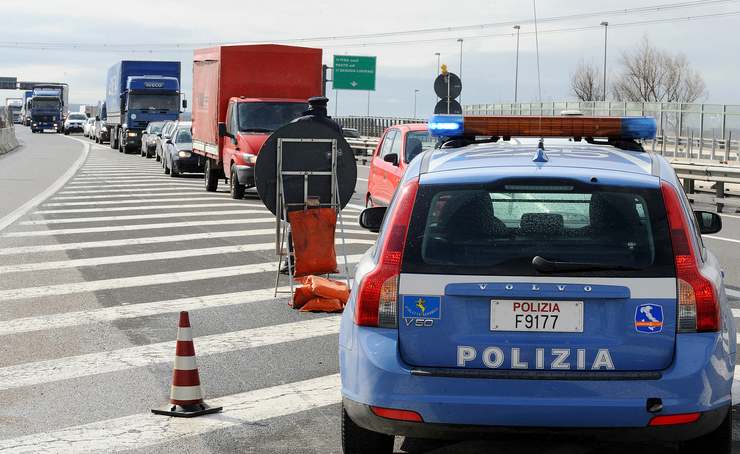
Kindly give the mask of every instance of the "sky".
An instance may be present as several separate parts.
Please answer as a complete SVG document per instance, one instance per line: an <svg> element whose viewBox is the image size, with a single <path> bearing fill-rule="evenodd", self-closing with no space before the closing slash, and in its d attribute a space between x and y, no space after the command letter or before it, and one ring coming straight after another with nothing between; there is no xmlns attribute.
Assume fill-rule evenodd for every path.
<svg viewBox="0 0 740 454"><path fill-rule="evenodd" d="M532 1L526 0L394 0L355 1L339 0L288 1L212 0L208 2L187 0L129 0L112 15L106 3L57 0L28 0L20 3L3 0L0 33L0 76L16 76L19 80L64 81L70 85L70 103L94 104L104 96L106 70L119 59L182 60L184 97L191 98L192 48L219 42L268 42L306 38L372 34L434 28L472 26L468 30L352 39L343 38L293 42L297 45L322 48L324 62L330 66L334 54L377 56L377 89L369 94L371 116L413 116L415 96L417 118L431 115L436 99L432 88L437 69L436 51L452 72L460 73L460 49L457 38L463 38L462 62L462 104L512 102L514 95L516 41L512 24L521 23L518 101L538 100L538 76ZM618 10L672 3L683 3L688 0L537 0L542 101L574 99L569 89L569 76L580 61L603 66L605 33L599 22L609 21L607 48L607 76L619 70L619 57L646 37L658 48L684 54L705 79L708 93L703 102L740 104L737 87L740 74L740 34L736 33L740 20L740 15L698 19L699 15L740 11L740 0L652 12L620 14ZM334 91L329 83L330 115L367 115L368 92ZM631 25L619 24L690 16L692 20ZM589 17L552 21L547 19L579 14L612 11ZM19 96L19 92L0 91L0 98ZM553 31L576 28L581 30Z"/></svg>

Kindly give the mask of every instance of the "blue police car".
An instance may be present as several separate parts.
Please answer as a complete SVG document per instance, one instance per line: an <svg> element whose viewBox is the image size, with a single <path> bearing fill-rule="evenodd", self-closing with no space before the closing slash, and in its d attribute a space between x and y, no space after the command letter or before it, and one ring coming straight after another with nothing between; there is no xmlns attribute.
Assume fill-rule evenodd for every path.
<svg viewBox="0 0 740 454"><path fill-rule="evenodd" d="M357 265L356 284L341 322L339 346L342 396L342 440L344 453L392 453L394 435L424 438L465 438L520 431L677 443L681 452L729 453L732 433L731 391L735 362L735 327L717 258L703 245L701 235L721 230L721 218L714 213L693 211L672 168L662 157L644 150L641 141L655 136L655 121L649 118L555 117L549 118L438 116L429 121L430 131L441 138L439 147L412 160L388 208L368 208L359 219L364 228L381 231L376 244Z"/></svg>

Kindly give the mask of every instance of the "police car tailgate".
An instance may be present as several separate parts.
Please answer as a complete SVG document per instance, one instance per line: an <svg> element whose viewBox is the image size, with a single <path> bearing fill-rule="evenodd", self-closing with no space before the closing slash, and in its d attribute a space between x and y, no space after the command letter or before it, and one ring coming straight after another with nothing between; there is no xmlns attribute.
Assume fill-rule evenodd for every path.
<svg viewBox="0 0 740 454"><path fill-rule="evenodd" d="M654 371L668 368L674 355L677 312L676 280L662 202L657 192L651 190L593 189L559 187L520 191L510 184L508 189L468 190L430 188L417 201L408 236L423 240L408 242L399 283L399 348L402 359L411 366L424 367L548 371Z"/></svg>

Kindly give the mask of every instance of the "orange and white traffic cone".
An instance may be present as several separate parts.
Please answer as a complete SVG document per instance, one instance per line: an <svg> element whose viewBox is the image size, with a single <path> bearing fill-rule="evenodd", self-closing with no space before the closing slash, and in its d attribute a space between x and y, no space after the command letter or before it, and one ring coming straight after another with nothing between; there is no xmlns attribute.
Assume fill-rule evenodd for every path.
<svg viewBox="0 0 740 454"><path fill-rule="evenodd" d="M200 386L199 374L196 363L194 346L188 312L183 310L180 314L176 345L176 353L170 399L170 404L162 409L152 409L151 411L156 414L179 417L192 417L207 414L220 412L223 407L210 407L204 403Z"/></svg>

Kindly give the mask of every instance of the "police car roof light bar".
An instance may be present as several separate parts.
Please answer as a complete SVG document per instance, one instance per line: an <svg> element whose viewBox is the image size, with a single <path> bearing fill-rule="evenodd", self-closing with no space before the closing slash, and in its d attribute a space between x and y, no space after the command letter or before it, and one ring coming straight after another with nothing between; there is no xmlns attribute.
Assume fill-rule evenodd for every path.
<svg viewBox="0 0 740 454"><path fill-rule="evenodd" d="M604 117L570 116L537 117L533 116L478 116L436 115L430 118L428 126L431 134L438 137L478 136L489 137L555 137L608 138L632 140L641 139L654 139L657 130L656 121L651 117Z"/></svg>

